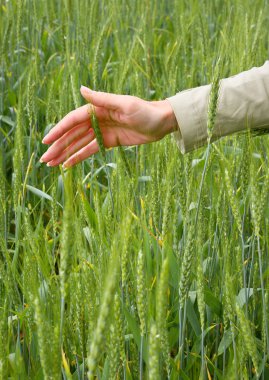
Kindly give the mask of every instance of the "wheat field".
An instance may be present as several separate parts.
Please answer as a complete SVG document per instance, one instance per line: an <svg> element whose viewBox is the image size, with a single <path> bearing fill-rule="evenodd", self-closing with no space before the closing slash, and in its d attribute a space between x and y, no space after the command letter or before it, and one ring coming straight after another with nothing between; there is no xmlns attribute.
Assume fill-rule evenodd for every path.
<svg viewBox="0 0 269 380"><path fill-rule="evenodd" d="M269 143L267 135L255 136L250 132L225 138L189 154L181 155L172 134L154 144L110 149L103 154L98 153L70 170L47 167L38 160L47 148L40 142L52 126L71 110L84 104L79 92L80 84L101 91L135 95L148 100L162 100L181 90L211 83L218 74L221 79L263 64L269 57L269 2L265 0L147 0L0 0L0 379L73 379L176 380L269 379L269 254L268 207L269 173L268 167Z"/></svg>

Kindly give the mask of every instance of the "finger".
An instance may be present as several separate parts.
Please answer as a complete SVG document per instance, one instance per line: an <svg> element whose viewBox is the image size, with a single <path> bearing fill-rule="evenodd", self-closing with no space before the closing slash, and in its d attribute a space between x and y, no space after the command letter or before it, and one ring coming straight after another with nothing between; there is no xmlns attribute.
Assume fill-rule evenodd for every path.
<svg viewBox="0 0 269 380"><path fill-rule="evenodd" d="M73 155L66 161L64 163L64 168L68 168L75 165L89 157L94 154L98 152L99 149L98 144L96 139L94 139L94 140Z"/></svg>
<svg viewBox="0 0 269 380"><path fill-rule="evenodd" d="M101 92L94 91L84 86L81 86L80 91L81 91L81 95L89 102L98 107L105 107L111 109L111 110L122 109L122 108L128 99L129 97L125 95L118 95L109 93Z"/></svg>
<svg viewBox="0 0 269 380"><path fill-rule="evenodd" d="M84 105L74 110L69 113L53 127L47 135L46 135L42 141L42 143L46 144L50 144L61 137L62 136L68 131L77 125L86 121L89 120L89 115L87 109L87 105Z"/></svg>
<svg viewBox="0 0 269 380"><path fill-rule="evenodd" d="M73 128L63 135L62 137L55 141L43 155L40 159L40 162L48 162L52 160L56 157L71 144L74 140L88 132L90 133L89 126L89 121L85 122Z"/></svg>
<svg viewBox="0 0 269 380"><path fill-rule="evenodd" d="M47 166L56 166L62 163L77 152L79 151L88 144L94 139L94 134L92 130L91 133L87 133L83 136L76 140L68 147L56 157L52 160L48 162Z"/></svg>

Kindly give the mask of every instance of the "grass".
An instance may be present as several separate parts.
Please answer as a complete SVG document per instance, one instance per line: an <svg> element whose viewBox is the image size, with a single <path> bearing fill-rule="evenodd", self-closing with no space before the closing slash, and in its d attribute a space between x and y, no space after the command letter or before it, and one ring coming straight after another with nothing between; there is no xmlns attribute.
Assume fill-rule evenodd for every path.
<svg viewBox="0 0 269 380"><path fill-rule="evenodd" d="M0 354L0 379L7 379L226 379L267 379L269 375L268 294L269 289L268 254L268 160L269 148L267 135L254 137L249 133L228 137L182 157L171 135L151 145L108 150L105 158L99 153L66 173L59 168L48 168L38 162L45 148L41 143L44 134L66 113L84 103L79 94L81 83L98 90L136 95L149 100L163 99L181 90L213 82L216 90L211 97L209 130L214 123L218 79L261 65L268 59L268 1L175 1L154 0L147 2L136 0L84 1L10 1L1 1L0 10Z"/></svg>

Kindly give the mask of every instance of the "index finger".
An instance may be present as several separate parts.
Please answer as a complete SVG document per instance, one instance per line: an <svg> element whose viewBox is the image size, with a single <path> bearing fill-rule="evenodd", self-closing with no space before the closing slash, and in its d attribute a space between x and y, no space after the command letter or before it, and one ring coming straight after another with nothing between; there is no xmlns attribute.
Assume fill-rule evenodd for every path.
<svg viewBox="0 0 269 380"><path fill-rule="evenodd" d="M84 105L74 110L69 113L54 126L44 138L43 137L42 143L46 144L50 144L64 135L64 134L77 125L90 119L87 107L87 105Z"/></svg>

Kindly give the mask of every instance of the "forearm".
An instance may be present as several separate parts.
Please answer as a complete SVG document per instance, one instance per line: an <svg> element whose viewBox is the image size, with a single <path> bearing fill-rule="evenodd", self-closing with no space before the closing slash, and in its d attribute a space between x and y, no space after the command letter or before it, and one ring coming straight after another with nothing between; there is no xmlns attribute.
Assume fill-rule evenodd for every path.
<svg viewBox="0 0 269 380"><path fill-rule="evenodd" d="M220 85L218 104L216 117L212 140L216 140L221 137L241 131L247 128L255 129L266 128L269 130L269 60L261 67L252 69L226 79L221 80ZM207 140L207 119L208 103L211 85L207 85L183 91L167 99L169 102L175 114L179 128L175 135L182 153L186 153L206 144Z"/></svg>

